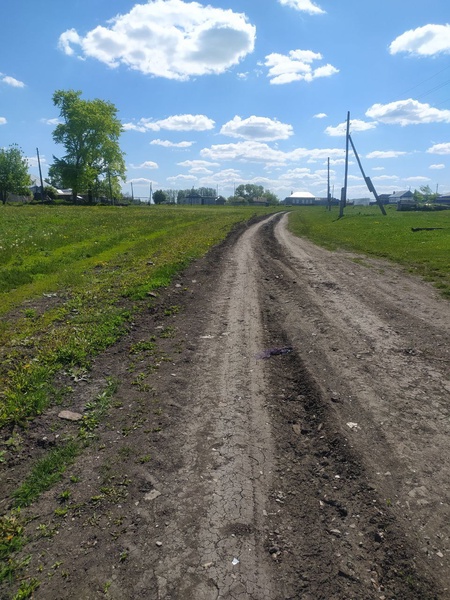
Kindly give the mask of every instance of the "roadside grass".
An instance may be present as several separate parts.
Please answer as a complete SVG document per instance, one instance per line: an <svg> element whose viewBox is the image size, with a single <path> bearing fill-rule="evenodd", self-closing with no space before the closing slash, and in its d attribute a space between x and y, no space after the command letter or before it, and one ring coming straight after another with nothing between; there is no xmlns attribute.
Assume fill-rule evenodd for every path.
<svg viewBox="0 0 450 600"><path fill-rule="evenodd" d="M235 224L248 220L253 216L271 213L277 209L244 207L81 207L3 206L1 211L0 232L0 382L0 427L25 424L28 419L43 412L56 395L52 383L57 372L88 369L94 356L104 350L122 336L134 314L150 302L148 293L169 284L173 276L224 238Z"/></svg>
<svg viewBox="0 0 450 600"><path fill-rule="evenodd" d="M384 258L398 263L408 268L410 272L432 282L446 298L450 298L450 211L422 212L398 212L394 206L386 206L387 216L382 216L377 206L366 207L360 206L346 207L343 218L339 219L336 207L330 213L323 207L309 207L305 206L292 211L289 218L289 228L294 235L306 237L318 244L332 250L340 248Z"/></svg>

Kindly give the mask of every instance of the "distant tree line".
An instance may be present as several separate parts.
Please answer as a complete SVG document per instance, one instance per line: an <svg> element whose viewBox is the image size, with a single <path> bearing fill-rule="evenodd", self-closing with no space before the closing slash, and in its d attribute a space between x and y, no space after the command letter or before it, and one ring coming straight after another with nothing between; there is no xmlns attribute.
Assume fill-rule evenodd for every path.
<svg viewBox="0 0 450 600"><path fill-rule="evenodd" d="M265 190L263 186L252 184L241 184L235 189L235 193L227 198L217 195L216 189L207 187L193 188L182 190L164 189L156 190L152 196L154 204L168 204L183 203L184 198L195 196L218 199L222 204L241 205L249 205L259 203L265 203L269 205L274 205L279 203L277 196L268 190Z"/></svg>

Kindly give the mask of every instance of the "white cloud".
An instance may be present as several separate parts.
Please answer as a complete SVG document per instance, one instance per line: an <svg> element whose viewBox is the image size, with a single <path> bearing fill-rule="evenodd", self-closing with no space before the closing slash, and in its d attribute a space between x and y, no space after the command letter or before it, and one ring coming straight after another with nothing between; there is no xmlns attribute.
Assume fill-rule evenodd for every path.
<svg viewBox="0 0 450 600"><path fill-rule="evenodd" d="M439 164L433 164L429 166L429 169L434 170L438 170L445 169L445 165L441 163Z"/></svg>
<svg viewBox="0 0 450 600"><path fill-rule="evenodd" d="M130 164L131 168L136 169L158 169L159 167L160 166L156 163L152 161L145 161L139 165Z"/></svg>
<svg viewBox="0 0 450 600"><path fill-rule="evenodd" d="M189 168L202 168L219 167L221 163L199 160L188 160L181 162L177 163L179 167L180 166L181 166Z"/></svg>
<svg viewBox="0 0 450 600"><path fill-rule="evenodd" d="M26 157L29 167L38 167L38 163L37 156L29 156L31 157ZM48 162L47 161L45 157L46 156L40 155L40 160L41 164L45 164Z"/></svg>
<svg viewBox="0 0 450 600"><path fill-rule="evenodd" d="M311 0L279 0L280 4L288 6L302 12L305 12L309 14L325 14L325 11L318 6L314 4Z"/></svg>
<svg viewBox="0 0 450 600"><path fill-rule="evenodd" d="M410 54L424 56L432 56L441 53L450 53L450 24L441 25L439 24L429 24L412 30L407 31L398 37L390 44L389 49L391 54L396 54L401 52L405 52Z"/></svg>
<svg viewBox="0 0 450 600"><path fill-rule="evenodd" d="M210 170L203 167L198 167L194 168L191 168L189 172L197 176L202 175L209 175L213 173L214 172Z"/></svg>
<svg viewBox="0 0 450 600"><path fill-rule="evenodd" d="M59 124L60 122L61 121L57 118L45 119L47 118L43 118L39 121L45 124L55 126Z"/></svg>
<svg viewBox="0 0 450 600"><path fill-rule="evenodd" d="M3 125L7 123L7 119L3 117L0 117L0 125Z"/></svg>
<svg viewBox="0 0 450 600"><path fill-rule="evenodd" d="M320 119L326 118L328 115L325 113L319 113L314 115L313 114L313 118Z"/></svg>
<svg viewBox="0 0 450 600"><path fill-rule="evenodd" d="M181 174L176 176L166 178L168 183L176 185L190 184L197 181L197 177L193 175L183 175Z"/></svg>
<svg viewBox="0 0 450 600"><path fill-rule="evenodd" d="M180 115L174 115L162 120L153 121L152 119L142 118L136 123L126 123L122 125L124 130L133 130L141 132L166 130L175 131L205 131L213 129L215 125L214 121L204 115L199 115L184 114Z"/></svg>
<svg viewBox="0 0 450 600"><path fill-rule="evenodd" d="M395 151L391 150L389 151L374 151L366 155L366 158L371 159L380 159L397 158L400 156L406 155L407 153L408 152L400 151Z"/></svg>
<svg viewBox="0 0 450 600"><path fill-rule="evenodd" d="M379 175L381 176L376 176L372 178L373 181L380 182L396 181L398 180L398 176L392 175L391 176L387 175Z"/></svg>
<svg viewBox="0 0 450 600"><path fill-rule="evenodd" d="M283 123L275 119L264 117L252 116L246 119L242 119L236 115L232 120L222 126L220 133L227 136L246 140L265 141L270 141L284 139L288 139L293 133L293 129L291 125Z"/></svg>
<svg viewBox="0 0 450 600"><path fill-rule="evenodd" d="M350 121L350 132L353 133L354 132L370 130L376 128L376 122L367 122L360 120L356 119ZM335 137L341 137L346 135L346 121L336 126L329 126L325 129L325 133L330 136Z"/></svg>
<svg viewBox="0 0 450 600"><path fill-rule="evenodd" d="M432 123L443 122L450 123L450 110L441 110L432 107L426 103L421 103L410 98L411 99L397 101L383 105L381 104L375 104L366 111L365 115L386 124L397 124L403 126L415 124Z"/></svg>
<svg viewBox="0 0 450 600"><path fill-rule="evenodd" d="M3 83L12 87L22 88L25 87L25 83L16 79L13 77L5 75L1 73L0 74L0 81Z"/></svg>
<svg viewBox="0 0 450 600"><path fill-rule="evenodd" d="M377 167L373 167L372 170L375 171L381 171L385 170L385 167L379 166Z"/></svg>
<svg viewBox="0 0 450 600"><path fill-rule="evenodd" d="M172 142L167 140L155 139L150 142L151 145L156 145L168 148L188 148L195 144L197 142L191 141Z"/></svg>
<svg viewBox="0 0 450 600"><path fill-rule="evenodd" d="M126 14L119 14L108 22L107 26L97 26L82 37L75 29L66 30L59 38L59 48L68 55L74 55L74 47L79 47L82 56L95 58L113 68L123 64L144 74L178 80L186 80L193 76L222 73L236 64L254 49L256 28L249 23L245 14L181 0L154 0L144 4L137 4Z"/></svg>
<svg viewBox="0 0 450 600"><path fill-rule="evenodd" d="M266 56L264 65L269 68L268 75L271 84L278 85L304 80L310 82L319 77L328 77L339 72L339 70L329 64L313 69L311 64L315 61L322 60L322 55L309 50L291 50L288 55L273 53Z"/></svg>
<svg viewBox="0 0 450 600"><path fill-rule="evenodd" d="M423 183L431 181L431 179L427 177L421 176L413 176L405 179L404 180L404 181L411 182Z"/></svg>
<svg viewBox="0 0 450 600"><path fill-rule="evenodd" d="M312 149L298 148L289 152L285 152L272 148L267 144L255 141L245 141L232 144L213 145L209 148L202 149L200 153L202 157L213 160L232 160L246 162L266 163L271 166L284 165L290 162L296 162L309 159L316 160L331 158L339 158L343 156L344 150L339 148L331 149Z"/></svg>
<svg viewBox="0 0 450 600"><path fill-rule="evenodd" d="M129 180L128 179L127 183L132 183L138 185L140 185L154 183L151 179L143 178L134 178Z"/></svg>
<svg viewBox="0 0 450 600"><path fill-rule="evenodd" d="M427 153L442 155L445 155L450 154L450 142L448 143L444 143L436 144L431 147L427 150Z"/></svg>

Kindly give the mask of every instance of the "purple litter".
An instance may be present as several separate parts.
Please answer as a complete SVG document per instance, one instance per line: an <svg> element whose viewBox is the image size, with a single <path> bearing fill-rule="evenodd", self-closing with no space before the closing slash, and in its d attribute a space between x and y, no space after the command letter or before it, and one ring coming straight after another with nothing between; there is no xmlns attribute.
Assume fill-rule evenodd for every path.
<svg viewBox="0 0 450 600"><path fill-rule="evenodd" d="M257 359L267 359L275 355L282 355L287 354L293 351L293 349L290 345L286 347L278 348L273 348L265 350L255 355L256 360Z"/></svg>

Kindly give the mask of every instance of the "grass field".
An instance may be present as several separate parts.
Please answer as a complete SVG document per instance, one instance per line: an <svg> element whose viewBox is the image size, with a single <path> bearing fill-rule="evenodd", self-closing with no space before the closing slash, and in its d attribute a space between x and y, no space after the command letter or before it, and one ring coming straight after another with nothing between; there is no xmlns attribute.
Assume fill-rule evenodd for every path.
<svg viewBox="0 0 450 600"><path fill-rule="evenodd" d="M150 300L148 293L168 284L174 275L225 237L235 224L249 219L256 214L265 214L274 211L266 208L190 207L74 207L0 206L0 420L0 427L20 423L44 410L56 393L52 386L53 377L61 370L72 371L88 369L92 358L123 334L127 321Z"/></svg>
<svg viewBox="0 0 450 600"><path fill-rule="evenodd" d="M307 237L316 243L331 249L339 248L373 255L394 261L407 267L411 272L433 283L445 296L450 297L450 211L422 212L398 212L394 206L387 206L387 215L383 216L378 207L348 206L345 210L344 217L338 220L338 208L334 207L330 213L323 207L301 207L291 212L289 224L291 231L297 235Z"/></svg>
<svg viewBox="0 0 450 600"><path fill-rule="evenodd" d="M225 237L234 224L274 210L261 208L197 207L80 207L0 206L0 416L0 427L20 423L41 412L65 390L53 390L52 382L59 371L75 373L88 369L94 356L109 346L122 335L134 313L151 303L150 292L168 284L174 275ZM433 282L445 295L450 296L450 211L434 212L399 212L388 206L388 215L384 218L376 207L347 207L344 218L339 219L336 207L330 214L322 207L301 207L293 210L290 219L291 231L332 249L340 248L377 255L405 265L413 272ZM412 228L440 228L413 232Z"/></svg>

